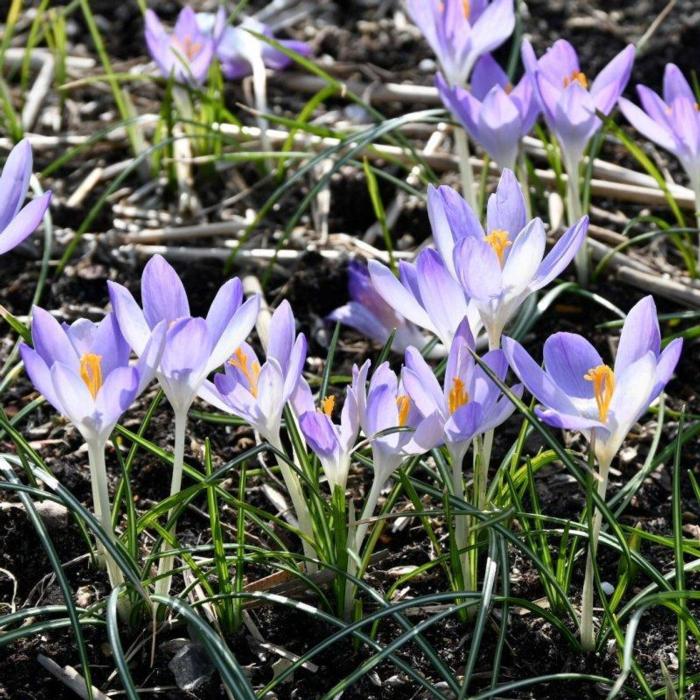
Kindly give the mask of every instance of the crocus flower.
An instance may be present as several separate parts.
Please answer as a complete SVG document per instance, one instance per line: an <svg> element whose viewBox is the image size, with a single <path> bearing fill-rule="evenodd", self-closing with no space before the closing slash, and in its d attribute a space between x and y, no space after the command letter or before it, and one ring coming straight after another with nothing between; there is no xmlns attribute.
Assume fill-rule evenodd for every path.
<svg viewBox="0 0 700 700"><path fill-rule="evenodd" d="M503 43L512 33L515 21L513 0L412 0L408 0L407 7L411 17L423 34L437 57L448 84L452 86L465 86L475 62L481 55L491 52Z"/></svg>
<svg viewBox="0 0 700 700"><path fill-rule="evenodd" d="M396 352L402 353L412 345L422 349L429 341L429 337L422 333L417 326L408 321L383 299L374 288L366 265L353 260L348 267L348 288L350 299L348 303L334 310L327 318L331 321L337 321L354 329L379 344L385 344L394 330L392 349ZM445 350L441 346L431 351L431 356L442 356Z"/></svg>
<svg viewBox="0 0 700 700"><path fill-rule="evenodd" d="M300 333L295 337L294 317L289 304L285 299L272 315L269 328L269 342L266 361L261 365L256 353L248 343L244 342L234 351L224 365L224 372L216 374L213 382L206 380L199 392L200 397L218 409L243 418L271 443L277 446L281 443L279 435L283 409L297 386L306 357L307 345L305 336Z"/></svg>
<svg viewBox="0 0 700 700"><path fill-rule="evenodd" d="M667 64L664 75L663 99L650 89L642 85L636 86L643 110L624 98L620 98L619 105L623 114L640 133L677 157L688 175L696 195L696 200L700 201L700 108L693 90L676 65Z"/></svg>
<svg viewBox="0 0 700 700"><path fill-rule="evenodd" d="M534 95L530 76L526 74L515 87L511 85L506 74L490 55L484 55L475 65L470 91L458 85L451 86L440 73L436 74L436 82L442 101L473 139L480 144L501 169L515 169L521 139L530 132L538 115L539 107Z"/></svg>
<svg viewBox="0 0 700 700"><path fill-rule="evenodd" d="M216 37L220 36L226 23L223 8L216 14L211 32L203 32L198 25L196 13L191 7L187 6L180 11L172 33L168 33L155 13L150 9L145 12L145 32L146 42L150 53L164 78L173 77L176 82L200 86L206 78L217 48Z"/></svg>
<svg viewBox="0 0 700 700"><path fill-rule="evenodd" d="M176 413L186 413L208 375L227 360L233 351L241 346L255 324L260 301L257 295L242 303L243 294L242 285L238 278L231 279L221 287L211 305L206 318L191 316L186 292L178 275L162 256L156 255L145 266L141 281L141 292L143 308L139 307L131 293L119 283L108 282L110 299L124 337L138 356L142 354L152 331L162 320L168 325L165 345L157 375L162 388Z"/></svg>
<svg viewBox="0 0 700 700"><path fill-rule="evenodd" d="M438 413L443 428L439 444L445 443L454 464L461 468L462 460L473 438L495 428L504 422L514 411L514 406L476 362L472 353L476 347L466 322L458 330L449 352L443 386L439 384L434 372L420 353L414 347L407 350L401 377L408 396L423 416L427 416ZM505 380L508 364L503 352L499 349L487 352L482 359L501 381ZM521 396L522 386L518 385L511 390Z"/></svg>
<svg viewBox="0 0 700 700"><path fill-rule="evenodd" d="M631 309L624 323L613 368L607 365L589 342L580 335L561 332L553 335L544 343L544 370L535 362L519 343L509 338L504 338L503 347L511 367L531 393L542 405L535 409L537 414L545 423L557 428L579 431L591 442L599 465L609 465L631 428L661 392L673 374L682 349L682 339L673 340L664 350L660 351L660 332L653 298L647 295Z"/></svg>
<svg viewBox="0 0 700 700"><path fill-rule="evenodd" d="M570 43L559 39L538 61L530 42L523 42L522 57L526 69L532 78L537 96L547 124L559 141L569 176L573 177L589 141L601 125L601 121L596 115L596 110L606 115L612 111L629 80L635 55L634 46L630 45L621 51L600 73L590 84L587 76L581 69L576 51Z"/></svg>
<svg viewBox="0 0 700 700"><path fill-rule="evenodd" d="M104 444L122 415L153 378L161 356L165 335L165 324L159 324L147 340L140 358L134 366L129 364L130 349L121 332L114 315L109 313L97 324L83 318L70 325L61 325L45 310L35 306L33 310L32 335L34 348L22 343L20 351L26 371L35 386L53 407L74 424L88 443Z"/></svg>
<svg viewBox="0 0 700 700"><path fill-rule="evenodd" d="M280 45L305 57L309 57L312 52L311 47L303 41L275 39L271 28L252 17L246 17L239 26L223 25L216 21L217 16L211 13L197 13L197 21L201 31L214 37L216 44L216 54L221 64L223 74L227 79L237 80L252 74L255 62L260 58L266 67L274 71L280 71L291 65L293 61L290 57L278 49L254 36L251 32L276 40Z"/></svg>
<svg viewBox="0 0 700 700"><path fill-rule="evenodd" d="M352 454L360 427L360 409L370 362L366 361L359 369L355 364L352 369L353 379L351 385L347 388L339 425L333 421L333 415L336 410L336 401L334 395L322 398L319 409L316 408L308 383L302 379L293 400L295 410L299 418L300 427L308 445L318 457L332 492L337 487L345 492Z"/></svg>
<svg viewBox="0 0 700 700"><path fill-rule="evenodd" d="M474 336L481 327L478 310L475 305L468 299L457 280L451 273L450 267L435 249L425 249L418 255L415 265L404 261L399 262L399 278L397 279L389 268L376 261L370 261L368 267L372 284L381 298L398 313L410 322L436 335L445 348L450 347L455 331L466 316Z"/></svg>
<svg viewBox="0 0 700 700"><path fill-rule="evenodd" d="M23 139L11 150L0 176L0 254L6 253L24 241L39 225L50 203L51 193L47 192L22 207L25 200L32 171L32 152L29 140Z"/></svg>

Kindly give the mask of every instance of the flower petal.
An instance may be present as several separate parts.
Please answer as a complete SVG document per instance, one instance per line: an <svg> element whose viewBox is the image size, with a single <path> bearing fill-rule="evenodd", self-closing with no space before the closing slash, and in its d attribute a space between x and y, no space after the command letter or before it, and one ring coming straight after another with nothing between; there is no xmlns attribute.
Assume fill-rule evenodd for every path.
<svg viewBox="0 0 700 700"><path fill-rule="evenodd" d="M656 358L660 352L661 338L655 303L653 297L649 295L640 300L629 312L625 320L621 333L614 367L616 376L625 371L627 367L651 351Z"/></svg>
<svg viewBox="0 0 700 700"><path fill-rule="evenodd" d="M34 232L40 223L49 205L51 198L51 192L45 192L44 194L28 203L9 223L0 233L0 254L3 254L14 248Z"/></svg>
<svg viewBox="0 0 700 700"><path fill-rule="evenodd" d="M228 281L220 287L210 307L206 317L207 323L212 339L219 339L231 318L240 306L243 299L243 288L240 279L237 277Z"/></svg>
<svg viewBox="0 0 700 700"><path fill-rule="evenodd" d="M543 288L558 276L569 264L583 244L588 230L589 219L585 215L577 224L571 227L563 234L543 260L537 271L537 273L530 286L533 291Z"/></svg>
<svg viewBox="0 0 700 700"><path fill-rule="evenodd" d="M584 338L577 334L561 332L552 335L545 342L543 352L545 369L560 390L571 397L590 399L594 396L592 382L584 378L590 370L603 364L603 360L593 346Z"/></svg>
<svg viewBox="0 0 700 700"><path fill-rule="evenodd" d="M479 301L491 299L501 294L503 290L502 272L497 255L486 241L478 241L473 238L464 238L457 244L454 254L454 262L459 281L468 296ZM449 305L450 301L444 301Z"/></svg>
<svg viewBox="0 0 700 700"><path fill-rule="evenodd" d="M118 321L121 332L131 347L137 355L141 355L150 337L151 331L142 311L129 291L124 286L108 280L108 291L113 311Z"/></svg>
<svg viewBox="0 0 700 700"><path fill-rule="evenodd" d="M143 310L143 314L150 328L155 327L159 321L164 320L170 322L190 316L190 309L186 293L181 280L170 264L160 255L154 255L148 262L143 271L141 283L141 291ZM179 14L182 16L184 10Z"/></svg>

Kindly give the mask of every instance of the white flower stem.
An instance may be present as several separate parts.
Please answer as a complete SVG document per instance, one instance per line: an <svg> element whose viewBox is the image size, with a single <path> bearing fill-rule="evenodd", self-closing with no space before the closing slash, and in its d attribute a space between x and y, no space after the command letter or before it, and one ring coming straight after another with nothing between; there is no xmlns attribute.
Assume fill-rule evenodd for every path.
<svg viewBox="0 0 700 700"><path fill-rule="evenodd" d="M383 487L386 481L384 478L378 478L376 474L374 478L361 515L360 520L365 521L369 519L373 516ZM363 543L369 527L369 522L361 522L357 527L355 538L355 552L359 555Z"/></svg>
<svg viewBox="0 0 700 700"><path fill-rule="evenodd" d="M111 509L109 497L107 475L105 461L105 443L100 441L87 443L92 486L93 502L96 517L100 522L103 529L111 541L116 543L116 537L112 525ZM111 556L104 548L100 547L104 554L107 570L112 588L116 588L125 582L123 573Z"/></svg>
<svg viewBox="0 0 700 700"><path fill-rule="evenodd" d="M468 515L455 515L454 523L455 541L459 554L464 585L467 586L472 579L469 563L470 559L468 549L470 519ZM458 449L449 449L452 469L452 486L453 494L457 499L466 500L463 475L463 459L469 448L469 441Z"/></svg>
<svg viewBox="0 0 700 700"><path fill-rule="evenodd" d="M528 222L532 217L532 205L530 196L528 172L524 151L521 147L516 166L518 178L523 193L526 210L526 215Z"/></svg>
<svg viewBox="0 0 700 700"><path fill-rule="evenodd" d="M695 196L695 210L696 226L700 232L700 173L691 181ZM697 245L698 255L698 266L700 269L700 235L698 235Z"/></svg>
<svg viewBox="0 0 700 700"><path fill-rule="evenodd" d="M173 469L171 481L170 496L179 493L181 489L184 461L184 451L187 420L187 410L175 410L175 438L173 458ZM172 576L169 572L173 569L174 561L174 556L169 555L160 558L158 569L158 579L155 583L155 592L160 595L169 595ZM163 549L169 549L169 543L163 542ZM170 534L175 533L175 526L171 527ZM173 509L168 514L168 520L172 517Z"/></svg>
<svg viewBox="0 0 700 700"><path fill-rule="evenodd" d="M258 124L260 129L262 149L266 152L270 152L271 150L268 134L268 121L262 116L268 112L267 97L266 68L260 51L251 51L249 58L252 70L253 87L255 102L255 107L259 114L257 117ZM268 159L268 168L271 168L272 162Z"/></svg>
<svg viewBox="0 0 700 700"><path fill-rule="evenodd" d="M567 217L569 226L575 225L583 216L580 188L580 165L579 161L573 162L569 159L564 158L564 162L567 175L567 196L566 200L567 208ZM575 256L575 265L579 284L583 286L587 285L589 277L590 259L590 250L586 239Z"/></svg>
<svg viewBox="0 0 700 700"><path fill-rule="evenodd" d="M595 635L593 623L593 604L594 570L598 541L602 524L602 512L596 509L593 514L586 564L582 596L580 628L581 643L583 650L589 652L595 650ZM610 460L605 463L599 464L599 471L597 477L597 494L604 502L606 494L610 464Z"/></svg>
<svg viewBox="0 0 700 700"><path fill-rule="evenodd" d="M463 195L465 200L475 213L477 213L477 203L475 197L473 171L470 158L470 151L466 132L461 128L457 127L454 132L456 153L458 159Z"/></svg>

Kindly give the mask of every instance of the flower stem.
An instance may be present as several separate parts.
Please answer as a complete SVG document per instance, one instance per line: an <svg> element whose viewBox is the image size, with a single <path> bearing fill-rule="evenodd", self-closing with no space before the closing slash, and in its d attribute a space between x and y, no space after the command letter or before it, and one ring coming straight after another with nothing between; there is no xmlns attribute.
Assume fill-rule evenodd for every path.
<svg viewBox="0 0 700 700"><path fill-rule="evenodd" d="M459 557L461 564L463 585L467 587L472 579L470 572L470 558L467 549L469 541L470 517L466 515L455 515L454 521L455 543L459 552ZM466 500L463 475L463 459L469 448L469 442L456 449L449 449L452 469L452 490L455 497L462 500Z"/></svg>
<svg viewBox="0 0 700 700"><path fill-rule="evenodd" d="M587 652L593 651L595 647L595 634L593 624L593 599L594 571L598 541L602 524L602 513L599 509L593 513L585 571L581 608L580 633L581 642L583 650ZM605 501L609 473L610 461L599 464L599 472L597 476L597 492L599 497Z"/></svg>
<svg viewBox="0 0 700 700"><path fill-rule="evenodd" d="M111 509L109 497L107 475L105 461L105 442L96 442L88 444L88 455L91 473L91 478L94 510L97 518L100 522L103 529L112 542L116 542L116 536L112 526ZM124 583L123 573L109 553L100 547L103 551L108 574L111 586L115 588Z"/></svg>
<svg viewBox="0 0 700 700"><path fill-rule="evenodd" d="M184 460L184 450L187 421L187 411L175 410L175 436L173 468L171 481L170 496L177 494L181 489ZM172 576L169 572L173 569L174 561L174 556L169 555L160 558L158 569L158 578L155 584L155 592L160 595L169 595ZM173 508L168 514L168 520L173 516ZM163 549L169 548L168 543L163 542ZM172 535L175 531L175 524L170 531Z"/></svg>
<svg viewBox="0 0 700 700"><path fill-rule="evenodd" d="M696 177L691 180L692 185L695 195L695 203L696 225L700 235L700 173ZM700 236L699 234L697 243L698 253L698 268L700 268Z"/></svg>
<svg viewBox="0 0 700 700"><path fill-rule="evenodd" d="M572 162L568 159L565 159L565 167L567 174L567 217L569 226L573 226L583 217L579 176L580 164L578 161ZM575 264L578 281L581 286L586 286L589 278L590 258L590 250L586 239L577 253L575 259Z"/></svg>
<svg viewBox="0 0 700 700"><path fill-rule="evenodd" d="M473 171L470 158L470 151L466 132L461 128L456 128L455 133L455 141L456 153L458 160L461 179L463 197L475 213L477 212L477 205L474 190L474 180Z"/></svg>
<svg viewBox="0 0 700 700"><path fill-rule="evenodd" d="M523 193L526 210L526 217L528 221L532 218L532 205L530 196L528 172L524 150L521 146L521 152L517 160L517 169L518 179Z"/></svg>

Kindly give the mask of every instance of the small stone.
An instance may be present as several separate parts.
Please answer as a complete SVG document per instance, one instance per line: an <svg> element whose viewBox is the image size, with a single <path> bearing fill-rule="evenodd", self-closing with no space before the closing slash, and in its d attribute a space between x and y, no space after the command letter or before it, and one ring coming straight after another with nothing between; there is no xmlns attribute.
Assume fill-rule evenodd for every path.
<svg viewBox="0 0 700 700"><path fill-rule="evenodd" d="M608 596L612 595L614 593L615 589L615 587L609 582L605 581L601 583L601 587L604 593Z"/></svg>
<svg viewBox="0 0 700 700"><path fill-rule="evenodd" d="M185 692L194 692L208 681L214 671L214 667L201 646L190 642L181 648L169 663L168 667L172 672L178 687Z"/></svg>

